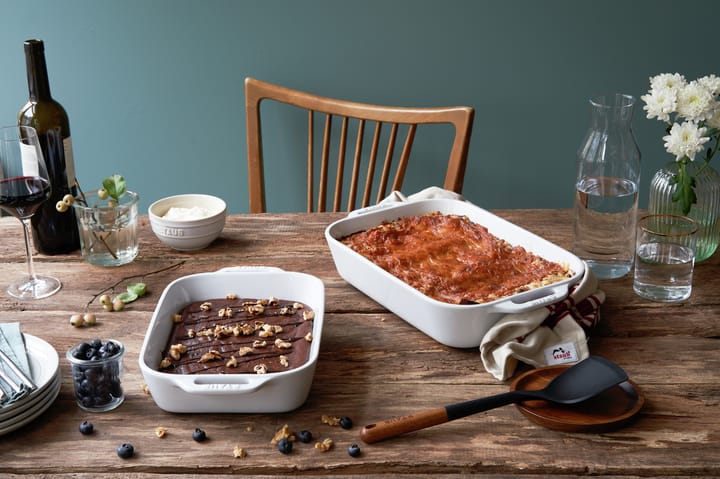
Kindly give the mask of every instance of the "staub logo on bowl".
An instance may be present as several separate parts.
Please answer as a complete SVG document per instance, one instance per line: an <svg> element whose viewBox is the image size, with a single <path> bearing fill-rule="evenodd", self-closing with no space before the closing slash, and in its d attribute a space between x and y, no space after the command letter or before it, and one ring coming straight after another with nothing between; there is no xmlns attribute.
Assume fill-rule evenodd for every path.
<svg viewBox="0 0 720 479"><path fill-rule="evenodd" d="M184 232L182 229L178 228L173 228L165 227L163 231L163 234L167 236L181 237L184 236Z"/></svg>

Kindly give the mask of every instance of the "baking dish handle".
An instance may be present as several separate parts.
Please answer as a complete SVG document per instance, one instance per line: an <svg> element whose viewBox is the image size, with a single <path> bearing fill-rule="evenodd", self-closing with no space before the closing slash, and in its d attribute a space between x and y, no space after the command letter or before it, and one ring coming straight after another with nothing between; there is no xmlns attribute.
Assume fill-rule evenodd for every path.
<svg viewBox="0 0 720 479"><path fill-rule="evenodd" d="M283 272L284 270L280 268L276 267L268 266L231 266L219 269L217 272Z"/></svg>
<svg viewBox="0 0 720 479"><path fill-rule="evenodd" d="M526 301L521 301L521 297L514 300L509 300L492 305L489 309L494 312L505 313L522 313L563 300L567 297L569 289L569 285L565 283L546 290L548 294L538 297L534 297Z"/></svg>
<svg viewBox="0 0 720 479"><path fill-rule="evenodd" d="M224 378L220 381L215 381L209 378L195 378L192 382L180 381L175 384L185 392L193 394L223 395L230 394L248 394L256 392L268 383L271 379L261 380L255 378L249 381L246 379L237 378L237 382L228 381L229 378Z"/></svg>

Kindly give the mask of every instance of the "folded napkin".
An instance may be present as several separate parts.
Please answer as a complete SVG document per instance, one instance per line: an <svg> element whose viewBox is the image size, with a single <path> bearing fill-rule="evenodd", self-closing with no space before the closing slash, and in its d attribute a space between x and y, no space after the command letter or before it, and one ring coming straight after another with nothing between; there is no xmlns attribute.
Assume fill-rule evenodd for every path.
<svg viewBox="0 0 720 479"><path fill-rule="evenodd" d="M586 264L585 273L581 280L570 288L569 295L565 300L527 312L506 314L485 335L480 346L481 357L486 370L499 380L505 380L512 376L519 361L535 367L577 362L590 356L587 344L588 332L600 321L600 305L605 301L605 293L599 289L596 277Z"/></svg>
<svg viewBox="0 0 720 479"><path fill-rule="evenodd" d="M458 193L435 186L432 186L406 197L402 192L396 190L378 203L379 205L400 202L414 201L426 199L455 199L465 201L464 197Z"/></svg>
<svg viewBox="0 0 720 479"><path fill-rule="evenodd" d="M2 323L0 326L0 349L27 377L32 377L23 335L22 334L19 323ZM23 384L21 379L6 365L0 360L0 369L23 388L18 392L14 392L10 386L0 379L0 388L6 392L0 400L0 408L8 405L24 397L32 391Z"/></svg>

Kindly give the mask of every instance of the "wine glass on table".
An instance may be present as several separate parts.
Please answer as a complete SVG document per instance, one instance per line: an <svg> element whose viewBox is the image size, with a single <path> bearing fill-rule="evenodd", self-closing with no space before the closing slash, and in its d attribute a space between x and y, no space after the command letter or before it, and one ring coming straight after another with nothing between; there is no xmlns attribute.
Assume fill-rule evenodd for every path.
<svg viewBox="0 0 720 479"><path fill-rule="evenodd" d="M26 126L0 127L0 208L19 219L23 225L27 260L28 276L11 282L7 291L11 296L21 299L38 299L50 296L61 288L61 282L52 276L40 276L35 273L31 249L30 219L39 206L51 196L51 185L37 134L34 128Z"/></svg>

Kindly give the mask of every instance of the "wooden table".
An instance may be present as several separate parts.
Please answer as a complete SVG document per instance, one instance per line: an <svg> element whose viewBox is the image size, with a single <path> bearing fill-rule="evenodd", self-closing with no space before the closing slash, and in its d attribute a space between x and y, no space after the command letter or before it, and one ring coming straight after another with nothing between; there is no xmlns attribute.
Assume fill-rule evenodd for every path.
<svg viewBox="0 0 720 479"><path fill-rule="evenodd" d="M602 309L603 320L590 338L590 352L610 358L622 366L643 391L647 401L637 420L626 428L601 434L555 432L531 423L512 405L372 445L361 444L358 434L363 424L428 408L506 391L509 383L500 383L484 370L477 349L461 350L439 345L347 284L338 276L323 236L324 229L338 214L231 215L220 239L200 253L179 253L164 246L153 236L146 217L141 218L140 256L131 264L116 269L90 266L78 255L36 256L36 269L58 275L65 285L59 294L41 301L18 302L4 293L7 281L25 271L20 224L13 218L0 218L0 288L0 322L20 321L24 331L49 341L61 355L62 389L54 405L30 425L0 438L0 472L3 477L53 474L76 477L113 477L217 475L221 477L236 474L264 476L298 475L330 477L428 475L432 477L460 477L479 473L500 477L549 477L591 475L619 477L720 477L720 262L717 255L696 267L693 296L683 304L665 305L642 300L633 293L630 278L601 282L608 298ZM151 314L164 287L176 277L234 265L265 265L317 275L326 285L326 320L318 366L308 402L294 412L282 414L175 414L162 411L144 391L137 357ZM74 344L93 337L118 338L127 346L124 381L126 400L118 409L107 413L85 413L76 406L65 351ZM148 273L180 262L180 267L144 277L150 293L121 312L104 314L96 301L90 307L100 318L95 328L73 328L68 319L103 289L125 277ZM572 240L569 211L510 210L498 214L568 249ZM313 431L316 438L332 437L336 448L324 453L299 443L291 455L282 455L269 442L283 424ZM356 425L351 431L321 424L321 415L349 416ZM134 444L137 454L130 460L118 459L114 448L125 441ZM91 436L80 435L77 425L89 418L97 431ZM199 444L190 438L195 427L205 429L210 440ZM346 451L351 442L362 445L362 456L353 459ZM232 457L236 444L248 451L244 459ZM154 435L157 426L167 427L167 436L161 440Z"/></svg>

